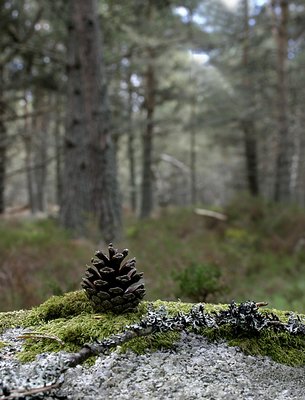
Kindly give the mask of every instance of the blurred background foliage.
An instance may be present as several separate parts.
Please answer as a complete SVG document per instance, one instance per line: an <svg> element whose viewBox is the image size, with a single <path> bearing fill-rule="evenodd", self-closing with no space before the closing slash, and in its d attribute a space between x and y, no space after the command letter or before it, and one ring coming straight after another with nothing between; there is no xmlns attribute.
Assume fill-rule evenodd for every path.
<svg viewBox="0 0 305 400"><path fill-rule="evenodd" d="M78 288L84 268L97 248L112 240L119 246L128 248L145 274L149 300L154 298L223 302L251 299L270 302L271 306L305 311L304 287L305 205L304 65L305 5L303 0L127 0L123 2L115 0L0 0L0 310L29 307L50 296ZM227 219L201 215L193 211L197 208L221 212Z"/></svg>
<svg viewBox="0 0 305 400"><path fill-rule="evenodd" d="M270 307L305 312L305 237L305 214L303 209L272 204L241 194L223 210L228 217L227 221L218 221L212 225L208 218L196 215L191 208L171 208L164 214L144 221L138 220L133 216L126 217L124 239L115 244L122 248L130 248L129 256L137 258L137 269L144 272L148 300L161 299L197 302L202 301L216 302L243 301L250 299L257 301L267 301ZM1 221L0 228L1 273L0 278L1 289L0 296L1 311L29 307L40 303L51 295L79 289L82 276L95 250L99 247L106 250L105 246L97 244L94 229L92 237L85 239L74 239L53 220L17 220Z"/></svg>

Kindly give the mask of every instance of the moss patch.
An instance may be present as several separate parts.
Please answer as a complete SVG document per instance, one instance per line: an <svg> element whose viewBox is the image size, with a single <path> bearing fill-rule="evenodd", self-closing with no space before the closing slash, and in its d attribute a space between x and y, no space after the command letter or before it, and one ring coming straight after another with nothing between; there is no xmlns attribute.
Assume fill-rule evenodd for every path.
<svg viewBox="0 0 305 400"><path fill-rule="evenodd" d="M6 346L7 344L7 343L0 341L0 349Z"/></svg>
<svg viewBox="0 0 305 400"><path fill-rule="evenodd" d="M37 339L27 339L20 357L21 361L29 361L34 359L38 353L64 350L70 352L78 351L86 343L90 343L97 339L101 340L112 335L123 331L125 326L139 321L146 314L148 303L142 301L137 312L118 316L108 313L95 315L83 290L69 293L62 296L54 296L38 307L28 310L5 313L0 313L0 332L10 327L27 327L38 333L48 336L54 335L63 341L63 345L49 338ZM293 336L286 333L276 333L272 331L264 331L258 335L251 337L236 332L229 326L223 326L220 330L203 329L202 334L211 340L226 340L229 345L240 347L246 354L270 356L275 361L289 365L299 366L305 364L305 338L298 336ZM179 333L169 332L170 333L152 335L147 337L137 338L122 346L122 350L130 349L138 353L142 353L148 349L152 351L158 349L171 347L179 337ZM175 302L168 302L159 300L152 303L155 308L163 306L168 310L169 314L174 315L180 312L188 313L193 305L189 303ZM228 306L221 305L206 304L205 308L207 312L220 311ZM285 312L276 310L265 310L275 312L284 323L288 320Z"/></svg>
<svg viewBox="0 0 305 400"><path fill-rule="evenodd" d="M62 296L52 296L45 302L39 306L30 310L30 311L24 320L24 325L27 326L43 324L50 321L59 319L64 318L69 318L80 315L85 314L92 314L93 310L89 301L84 291L77 291L73 292L69 292Z"/></svg>
<svg viewBox="0 0 305 400"><path fill-rule="evenodd" d="M265 330L258 334L251 336L241 333L237 333L229 326L223 326L219 330L203 329L200 333L212 341L225 340L229 346L238 346L245 354L255 356L267 356L279 363L297 367L305 365L305 337L295 336L285 332L276 333L270 330Z"/></svg>
<svg viewBox="0 0 305 400"><path fill-rule="evenodd" d="M18 310L20 311L6 312L0 312L0 333L9 328L13 328L23 326L25 318L26 318L29 312L24 310Z"/></svg>

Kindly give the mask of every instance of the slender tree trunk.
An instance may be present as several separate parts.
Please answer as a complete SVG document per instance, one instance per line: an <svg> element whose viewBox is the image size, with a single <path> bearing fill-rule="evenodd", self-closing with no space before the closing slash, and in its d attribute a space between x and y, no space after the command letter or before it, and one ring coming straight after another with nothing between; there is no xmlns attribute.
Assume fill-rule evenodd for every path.
<svg viewBox="0 0 305 400"><path fill-rule="evenodd" d="M68 80L67 103L67 113L64 143L63 189L60 206L60 217L62 224L76 235L85 235L86 231L86 222L92 210L90 202L90 194L88 156L88 135L86 129L84 107L84 96L81 81L81 67L78 48L75 21L72 15L75 10L74 0L70 0L69 4L70 12L69 10L70 20L68 26L68 35L67 72Z"/></svg>
<svg viewBox="0 0 305 400"><path fill-rule="evenodd" d="M296 133L295 135L296 145L295 144L294 165L295 167L293 179L294 198L295 196L297 202L301 207L305 207L305 156L304 158L305 150L305 136L303 131L305 123L305 117L301 101L300 100L295 110L295 119L296 117L295 128Z"/></svg>
<svg viewBox="0 0 305 400"><path fill-rule="evenodd" d="M152 168L154 124L155 103L156 81L154 61L154 52L151 47L147 47L146 51L147 55L147 66L145 76L145 102L144 102L146 113L146 127L142 139L142 144L143 148L142 153L142 175L141 204L140 217L145 218L150 216L153 209L153 179ZM148 26L151 27L154 16L154 5L152 0L148 0L146 17Z"/></svg>
<svg viewBox="0 0 305 400"><path fill-rule="evenodd" d="M135 157L134 138L133 115L133 87L131 79L131 71L129 71L128 78L128 149L129 171L129 183L130 201L130 205L131 209L135 214L137 207L136 179L135 170Z"/></svg>
<svg viewBox="0 0 305 400"><path fill-rule="evenodd" d="M190 125L190 164L191 186L191 203L192 205L196 204L197 200L197 160L196 143L197 139L196 130L196 125L195 121L196 115L196 101L195 94L194 94L191 102Z"/></svg>
<svg viewBox="0 0 305 400"><path fill-rule="evenodd" d="M55 166L56 188L56 202L59 206L62 202L61 200L62 198L62 193L63 189L62 184L62 166L63 162L62 157L63 142L62 133L62 124L61 117L59 109L58 109L54 116L55 120L54 129L55 153Z"/></svg>
<svg viewBox="0 0 305 400"><path fill-rule="evenodd" d="M25 116L24 123L24 131L22 136L24 145L25 153L25 168L27 187L27 192L28 202L29 208L32 214L35 214L37 210L36 197L34 191L33 174L32 151L32 140L33 142L32 134L32 130L30 112L28 105L28 102L25 95L25 103L24 112Z"/></svg>
<svg viewBox="0 0 305 400"><path fill-rule="evenodd" d="M50 120L50 113L43 113L45 114L37 115L33 120L34 149L34 166L35 192L37 208L37 211L42 212L46 211L46 185L48 168L47 167L48 141L48 132ZM45 107L50 106L50 96L47 97L42 93L38 91L35 95L36 97L34 101L34 109L43 104Z"/></svg>
<svg viewBox="0 0 305 400"><path fill-rule="evenodd" d="M153 209L153 187L152 164L153 145L154 123L155 101L155 74L153 62L153 53L151 49L148 49L148 59L149 59L145 77L145 98L146 120L146 128L142 138L143 142L143 155L142 178L142 196L141 211L140 215L142 219L150 216Z"/></svg>
<svg viewBox="0 0 305 400"><path fill-rule="evenodd" d="M196 144L197 140L196 129L196 109L197 95L196 91L197 85L196 74L193 70L193 65L192 65L190 71L190 86L193 87L194 93L191 94L190 107L190 122L189 126L190 130L190 193L191 197L190 199L192 205L196 204L197 200L197 159ZM188 12L188 36L191 43L193 40L193 9L189 7ZM195 60L192 60L192 64L196 61Z"/></svg>
<svg viewBox="0 0 305 400"><path fill-rule="evenodd" d="M251 195L256 196L259 194L258 171L257 143L253 113L254 105L250 96L252 96L252 84L250 74L249 56L250 50L250 40L249 17L249 5L248 0L244 0L244 27L243 50L242 62L244 75L243 80L243 89L245 100L245 104L246 108L241 122L241 126L244 136L245 157L246 163L246 170L248 186Z"/></svg>
<svg viewBox="0 0 305 400"><path fill-rule="evenodd" d="M74 174L81 168L84 172L83 176L87 179L81 192L83 198L81 208L75 208L73 213L83 214L80 218L73 215L74 220L84 228L84 213L88 212L96 218L104 239L107 241L111 241L119 236L121 225L120 199L117 182L115 154L111 136L108 100L103 67L101 32L98 19L97 0L84 1L80 0L71 1L72 8L72 23L69 31L75 37L71 44L74 55L73 79L69 81L72 98L78 96L77 107L82 106L80 126L76 128L78 139L80 135L81 142L76 143L74 135L71 144L76 147L85 154L79 158L77 153L72 163L78 167ZM75 108L70 104L71 109L70 114L74 116L74 126L77 115ZM73 130L70 123L70 130L69 135L73 135ZM74 188L74 197L79 189Z"/></svg>
<svg viewBox="0 0 305 400"><path fill-rule="evenodd" d="M275 201L289 201L291 197L291 190L290 186L291 178L291 166L293 150L293 138L289 136L288 119L288 33L289 5L288 0L271 0L273 15L273 31L277 46L277 63L276 67L277 77L277 101L278 123L278 150L276 164L275 191Z"/></svg>
<svg viewBox="0 0 305 400"><path fill-rule="evenodd" d="M6 162L6 154L7 138L6 129L5 125L3 121L4 111L3 86L3 68L0 64L0 214L4 213L5 209L5 184Z"/></svg>
<svg viewBox="0 0 305 400"><path fill-rule="evenodd" d="M1 120L1 116L2 112L0 110L0 214L4 213L5 209L5 182L6 162L6 129L4 124ZM2 106L2 104L0 104L0 109Z"/></svg>

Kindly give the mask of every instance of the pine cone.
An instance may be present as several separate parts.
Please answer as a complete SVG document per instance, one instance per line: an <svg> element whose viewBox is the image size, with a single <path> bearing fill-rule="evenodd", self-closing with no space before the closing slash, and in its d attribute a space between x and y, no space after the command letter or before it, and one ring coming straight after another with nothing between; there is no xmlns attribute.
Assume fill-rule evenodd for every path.
<svg viewBox="0 0 305 400"><path fill-rule="evenodd" d="M128 254L127 248L120 252L110 243L108 247L109 257L105 255L102 251L97 251L94 258L91 260L92 266L87 266L85 276L82 280L81 286L85 289L87 295L94 305L95 310L99 312L111 311L118 314L122 313L135 311L139 303L145 294L145 290L143 278L143 273L138 273L135 267L136 262L135 258L128 260L121 266L123 260Z"/></svg>

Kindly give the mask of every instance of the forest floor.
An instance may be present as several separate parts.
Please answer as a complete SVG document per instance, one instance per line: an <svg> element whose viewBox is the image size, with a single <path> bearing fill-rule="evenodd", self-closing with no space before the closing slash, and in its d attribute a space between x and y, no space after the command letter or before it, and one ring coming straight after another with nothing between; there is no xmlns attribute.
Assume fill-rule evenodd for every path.
<svg viewBox="0 0 305 400"><path fill-rule="evenodd" d="M204 300L216 303L227 303L233 300L240 301L251 300L268 302L269 307L305 313L305 211L292 207L285 207L243 197L233 202L222 211L227 217L227 221L219 221L212 218L196 215L192 209L166 209L159 215L147 220L137 220L132 217L126 217L124 239L114 245L120 248L129 248L129 256L137 258L137 269L144 272L147 291L146 300L162 299L166 300L199 301ZM58 295L78 288L86 265L99 247L96 233L92 227L92 235L86 240L73 240L69 234L57 226L55 219L42 219L38 220L9 218L0 220L0 311L16 310L37 305L54 294ZM213 270L217 271L212 286L208 285L204 294L197 290L208 271ZM179 279L187 271L196 271L189 286L179 286Z"/></svg>

